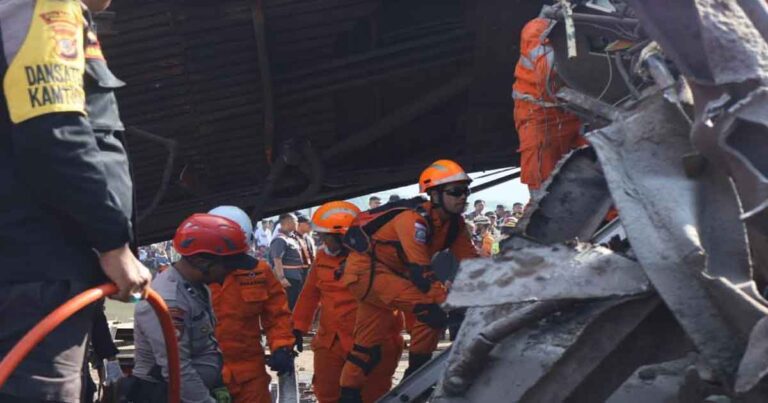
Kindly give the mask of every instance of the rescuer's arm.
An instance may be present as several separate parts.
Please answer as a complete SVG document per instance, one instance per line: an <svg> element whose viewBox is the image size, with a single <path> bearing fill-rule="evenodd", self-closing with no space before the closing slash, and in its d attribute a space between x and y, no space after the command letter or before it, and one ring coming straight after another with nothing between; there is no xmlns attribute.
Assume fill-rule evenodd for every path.
<svg viewBox="0 0 768 403"><path fill-rule="evenodd" d="M314 317L320 302L320 291L317 286L317 270L314 266L309 272L309 274L295 306L293 314L294 329L298 330L304 333L310 330Z"/></svg>
<svg viewBox="0 0 768 403"><path fill-rule="evenodd" d="M293 346L295 338L292 331L293 325L286 295L282 286L277 280L270 270L264 271L267 282L268 297L265 303L264 309L261 315L261 325L266 335L270 351L274 352L280 348Z"/></svg>
<svg viewBox="0 0 768 403"><path fill-rule="evenodd" d="M271 243L269 252L271 257L274 264L273 270L276 277L280 284L284 287L290 287L290 282L286 279L283 266L282 257L284 256L286 247L287 247L285 240L278 237L274 239Z"/></svg>
<svg viewBox="0 0 768 403"><path fill-rule="evenodd" d="M108 178L100 160L101 156L92 128L85 117L76 113L50 113L21 122L12 133L13 149L18 172L37 198L38 202L74 220L83 232L89 244L101 253L120 248L131 239L131 223L120 207L118 199L109 190L107 184Z"/></svg>
<svg viewBox="0 0 768 403"><path fill-rule="evenodd" d="M174 300L165 300L170 312L177 332L181 374L181 401L186 402L215 403L203 381L192 365L191 343L192 323L190 312ZM145 302L141 302L137 308L135 321L141 326L151 346L156 364L160 366L163 378L168 380L168 360L165 342L160 324L152 308Z"/></svg>
<svg viewBox="0 0 768 403"><path fill-rule="evenodd" d="M84 116L74 113L50 113L21 122L12 132L13 149L17 171L36 197L37 202L72 219L84 235L89 245L100 252L100 263L106 275L117 284L120 291L118 299L127 300L132 292L143 292L151 278L149 273L131 253L127 246L131 236L131 224L119 205L119 200L107 187L108 178L101 163L101 154L90 125Z"/></svg>

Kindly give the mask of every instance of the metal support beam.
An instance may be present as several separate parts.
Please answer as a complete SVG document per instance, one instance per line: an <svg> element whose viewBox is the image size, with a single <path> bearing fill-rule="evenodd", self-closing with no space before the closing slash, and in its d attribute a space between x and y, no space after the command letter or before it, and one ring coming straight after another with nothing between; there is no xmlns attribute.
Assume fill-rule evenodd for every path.
<svg viewBox="0 0 768 403"><path fill-rule="evenodd" d="M272 81L265 29L265 21L262 3L262 0L254 0L251 4L251 9L257 47L258 61L262 87L264 131L263 133L267 163L272 164L272 155L274 139L274 99L272 87Z"/></svg>

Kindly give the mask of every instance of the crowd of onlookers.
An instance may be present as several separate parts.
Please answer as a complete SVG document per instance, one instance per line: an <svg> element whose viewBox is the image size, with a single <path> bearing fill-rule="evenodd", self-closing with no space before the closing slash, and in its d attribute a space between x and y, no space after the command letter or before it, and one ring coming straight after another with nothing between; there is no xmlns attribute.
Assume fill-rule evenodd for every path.
<svg viewBox="0 0 768 403"><path fill-rule="evenodd" d="M301 255L302 265L311 263L318 240L314 238L309 218L298 212L281 215L277 220L265 219L256 225L253 234L253 253L257 258L267 260L273 266L275 256L282 259L286 253ZM517 202L513 204L511 209L499 203L494 210L487 210L485 200L478 199L473 202L472 211L465 214L464 218L473 238L473 242L481 256L488 257L498 253L498 243L514 232L518 221L523 216L524 204ZM138 248L139 259L154 272L161 271L178 258L171 241L166 241ZM368 200L368 208L373 209L382 205L382 197L372 195ZM400 196L394 194L389 196L387 203L401 200ZM283 230L283 224L286 220L288 225L287 231ZM295 246L292 252L290 246ZM303 278L297 280L303 283Z"/></svg>
<svg viewBox="0 0 768 403"><path fill-rule="evenodd" d="M465 215L466 223L473 237L473 242L481 257L489 257L498 253L498 248L499 242L513 233L517 225L518 221L523 216L524 205L518 202L514 203L511 210L507 209L504 205L498 204L495 210L486 211L486 205L484 200L478 199L473 203L473 210Z"/></svg>

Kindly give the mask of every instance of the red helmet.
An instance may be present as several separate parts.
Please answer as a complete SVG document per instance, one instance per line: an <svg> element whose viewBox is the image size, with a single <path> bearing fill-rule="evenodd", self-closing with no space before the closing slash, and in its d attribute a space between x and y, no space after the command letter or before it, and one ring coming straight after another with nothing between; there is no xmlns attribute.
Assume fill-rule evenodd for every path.
<svg viewBox="0 0 768 403"><path fill-rule="evenodd" d="M193 214L179 225L173 239L173 246L180 255L189 256L201 253L205 253L220 256L228 256L245 254L249 248L245 235L239 224L229 219L220 216L208 214Z"/></svg>

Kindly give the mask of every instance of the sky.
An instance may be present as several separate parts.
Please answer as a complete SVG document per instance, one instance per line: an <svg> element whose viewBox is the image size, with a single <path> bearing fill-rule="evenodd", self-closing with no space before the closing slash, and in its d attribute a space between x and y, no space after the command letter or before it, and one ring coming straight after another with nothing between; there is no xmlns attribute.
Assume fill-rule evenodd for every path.
<svg viewBox="0 0 768 403"><path fill-rule="evenodd" d="M528 188L519 181L518 179L501 184L471 195L469 201L468 212L476 199L483 199L486 203L486 210L494 210L497 204L503 204L507 209L511 209L513 202L527 203L529 196ZM378 192L353 198L348 200L354 203L363 210L368 210L368 200L370 196L376 195L381 198L383 203L386 203L392 194L396 194L403 198L413 197L419 194L418 189L418 185L414 181L414 184L385 191ZM469 173L473 180L473 186L487 182L507 175L518 169L506 168L501 169ZM301 211L310 216L314 208Z"/></svg>

